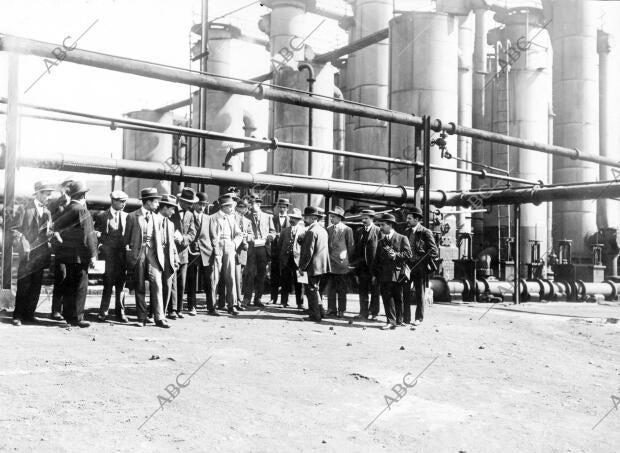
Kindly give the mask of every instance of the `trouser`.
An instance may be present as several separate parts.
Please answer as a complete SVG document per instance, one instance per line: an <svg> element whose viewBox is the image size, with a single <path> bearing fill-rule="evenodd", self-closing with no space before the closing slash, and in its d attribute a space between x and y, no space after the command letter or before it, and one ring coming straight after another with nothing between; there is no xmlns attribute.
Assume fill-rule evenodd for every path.
<svg viewBox="0 0 620 453"><path fill-rule="evenodd" d="M254 302L260 301L264 290L264 283L266 275L267 257L266 246L256 247L251 246L248 252L248 257L244 277L243 275L244 293L244 302L249 303L254 292Z"/></svg>
<svg viewBox="0 0 620 453"><path fill-rule="evenodd" d="M196 309L196 291L199 277L203 278L207 304L209 309L213 309L213 301L211 292L210 271L211 266L204 266L200 257L197 258L190 261L187 268L186 285L187 291L187 300L188 310Z"/></svg>
<svg viewBox="0 0 620 453"><path fill-rule="evenodd" d="M319 285L319 294L322 300L323 295L327 292L326 291L328 285L329 277L328 279L328 274L324 274L320 276Z"/></svg>
<svg viewBox="0 0 620 453"><path fill-rule="evenodd" d="M271 263L270 278L271 300L275 304L277 301L281 283L281 275L280 264L279 259L272 259Z"/></svg>
<svg viewBox="0 0 620 453"><path fill-rule="evenodd" d="M147 319L147 307L145 299L146 287L146 280L149 280L150 296L150 307L156 321L163 319L164 315L163 300L162 275L162 270L157 258L154 248L144 246L141 251L141 255L136 266L136 285L135 294L137 315L138 321L143 322Z"/></svg>
<svg viewBox="0 0 620 453"><path fill-rule="evenodd" d="M64 263L55 262L54 267L54 284L52 296L52 307L51 309L52 313L60 312L62 311L63 297L62 287L64 279L66 278L66 268Z"/></svg>
<svg viewBox="0 0 620 453"><path fill-rule="evenodd" d="M281 268L280 276L281 290L281 303L284 307L288 305L288 298L294 284L294 288L297 306L303 306L303 285L297 282L297 270L298 268L292 256L290 256L286 265Z"/></svg>
<svg viewBox="0 0 620 453"><path fill-rule="evenodd" d="M346 311L346 299L348 279L346 274L337 274L329 273L328 278L327 294L328 300L328 312L338 311L342 312Z"/></svg>
<svg viewBox="0 0 620 453"><path fill-rule="evenodd" d="M120 249L114 249L104 256L105 262L105 271L103 277L103 288L99 311L100 315L104 316L108 314L113 289L115 293L115 313L118 318L125 315L125 300L123 292L126 280L126 273L125 264L123 260L124 251Z"/></svg>
<svg viewBox="0 0 620 453"><path fill-rule="evenodd" d="M83 320L84 310L88 286L88 271L89 263L66 263L66 276L63 282L62 288L63 302L63 316L68 323L75 323Z"/></svg>
<svg viewBox="0 0 620 453"><path fill-rule="evenodd" d="M380 282L381 292L381 297L383 301L387 322L395 327L402 319L403 301L402 297L403 291L403 284L401 283L389 281Z"/></svg>
<svg viewBox="0 0 620 453"><path fill-rule="evenodd" d="M168 313L175 312L181 312L183 309L183 299L185 291L186 285L188 266L187 262L179 265L179 267L175 273L176 278L172 285L170 300L167 311Z"/></svg>
<svg viewBox="0 0 620 453"><path fill-rule="evenodd" d="M213 262L211 278L213 297L215 300L219 282L223 280L225 295L225 299L228 310L232 310L236 301L235 267L236 263L236 252L234 242L228 239L223 241L222 248L222 254L213 256Z"/></svg>
<svg viewBox="0 0 620 453"><path fill-rule="evenodd" d="M236 294L236 302L240 303L243 299L243 274L245 266L237 261L236 260L235 271Z"/></svg>
<svg viewBox="0 0 620 453"><path fill-rule="evenodd" d="M359 282L358 286L359 290L360 308L360 317L364 318L368 318L369 315L376 316L380 313L380 295L379 284L372 285L372 275L367 267L361 269L358 276ZM369 292L370 294L370 305L369 302Z"/></svg>
<svg viewBox="0 0 620 453"><path fill-rule="evenodd" d="M207 310L211 312L215 310L215 304L217 299L214 299L214 292L212 284L212 277L213 271L214 257L211 257L211 263L207 266L201 266L205 289L206 300Z"/></svg>
<svg viewBox="0 0 620 453"><path fill-rule="evenodd" d="M309 283L305 285L305 292L307 296L309 308L309 314L312 319L319 321L322 319L322 311L321 299L319 293L319 284L322 276L308 276Z"/></svg>
<svg viewBox="0 0 620 453"><path fill-rule="evenodd" d="M34 266L29 261L23 260L19 262L18 270L17 287L15 301L15 308L13 312L13 319L28 320L34 318L41 290L41 285L44 269L42 266Z"/></svg>
<svg viewBox="0 0 620 453"><path fill-rule="evenodd" d="M416 305L415 314L415 320L423 321L424 315L424 283L425 277L423 273L412 273L410 282L406 284L404 292L404 322L407 323L411 322L411 309L410 305Z"/></svg>

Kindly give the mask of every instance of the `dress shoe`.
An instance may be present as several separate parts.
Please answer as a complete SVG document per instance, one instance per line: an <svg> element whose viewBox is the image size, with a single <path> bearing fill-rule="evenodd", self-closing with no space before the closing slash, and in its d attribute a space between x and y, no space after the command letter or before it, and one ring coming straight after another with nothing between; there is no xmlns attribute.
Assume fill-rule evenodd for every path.
<svg viewBox="0 0 620 453"><path fill-rule="evenodd" d="M209 310L208 313L209 315L214 316L220 316L219 312L216 311L218 310Z"/></svg>
<svg viewBox="0 0 620 453"><path fill-rule="evenodd" d="M420 320L415 320L412 324L415 326L417 326L421 324L423 322Z"/></svg>
<svg viewBox="0 0 620 453"><path fill-rule="evenodd" d="M363 316L360 315L356 316L352 319L359 321L368 321L368 317L367 316Z"/></svg>
<svg viewBox="0 0 620 453"><path fill-rule="evenodd" d="M176 314L177 318L182 319L184 318L184 315L179 311L180 312L176 312Z"/></svg>
<svg viewBox="0 0 620 453"><path fill-rule="evenodd" d="M13 319L12 322L13 325L16 326L21 326L22 324L20 319Z"/></svg>
<svg viewBox="0 0 620 453"><path fill-rule="evenodd" d="M195 308L193 308L188 312L189 316L196 316L197 314L197 312Z"/></svg>
<svg viewBox="0 0 620 453"><path fill-rule="evenodd" d="M97 317L97 321L100 322L105 322L106 320L106 316L101 314L98 314Z"/></svg>
<svg viewBox="0 0 620 453"><path fill-rule="evenodd" d="M72 326L76 326L82 328L86 328L90 327L90 322L82 320L83 321L79 321L71 323Z"/></svg>
<svg viewBox="0 0 620 453"><path fill-rule="evenodd" d="M298 304L297 307L299 310L304 310L304 308L303 304Z"/></svg>
<svg viewBox="0 0 620 453"><path fill-rule="evenodd" d="M397 325L400 327L402 327L406 325L403 321L399 321Z"/></svg>
<svg viewBox="0 0 620 453"><path fill-rule="evenodd" d="M344 316L344 311L338 311L337 316L339 318L343 318Z"/></svg>
<svg viewBox="0 0 620 453"><path fill-rule="evenodd" d="M328 310L326 314L326 316L333 316L337 314L338 313L334 310Z"/></svg>
<svg viewBox="0 0 620 453"><path fill-rule="evenodd" d="M378 315L372 315L371 317L371 321L377 321Z"/></svg>
<svg viewBox="0 0 620 453"><path fill-rule="evenodd" d="M54 320L61 321L64 319L61 314L62 313L57 312L53 312L50 317L50 318Z"/></svg>
<svg viewBox="0 0 620 453"><path fill-rule="evenodd" d="M265 305L261 302L259 301L255 301L253 305L261 308L265 308Z"/></svg>
<svg viewBox="0 0 620 453"><path fill-rule="evenodd" d="M170 325L168 324L163 320L158 320L154 322L157 327L164 328L170 328Z"/></svg>
<svg viewBox="0 0 620 453"><path fill-rule="evenodd" d="M318 319L312 316L308 316L303 318L303 321L309 321L321 323L321 319Z"/></svg>
<svg viewBox="0 0 620 453"><path fill-rule="evenodd" d="M124 315L121 315L119 318L119 322L123 323L127 323L129 322L128 318Z"/></svg>
<svg viewBox="0 0 620 453"><path fill-rule="evenodd" d="M149 324L152 324L154 321L152 316L149 317L148 316L145 322L145 323Z"/></svg>
<svg viewBox="0 0 620 453"><path fill-rule="evenodd" d="M381 327L381 330L393 330L397 327L393 325L388 323Z"/></svg>
<svg viewBox="0 0 620 453"><path fill-rule="evenodd" d="M172 312L170 312L169 314L168 312L167 318L170 319L174 320L178 318L177 317L176 313Z"/></svg>
<svg viewBox="0 0 620 453"><path fill-rule="evenodd" d="M245 307L239 304L239 305L236 306L236 309L239 311L245 311Z"/></svg>
<svg viewBox="0 0 620 453"><path fill-rule="evenodd" d="M283 309L284 308L288 307L288 304L282 304Z"/></svg>
<svg viewBox="0 0 620 453"><path fill-rule="evenodd" d="M239 314L239 312L234 308L228 310L228 313L234 316L238 316Z"/></svg>

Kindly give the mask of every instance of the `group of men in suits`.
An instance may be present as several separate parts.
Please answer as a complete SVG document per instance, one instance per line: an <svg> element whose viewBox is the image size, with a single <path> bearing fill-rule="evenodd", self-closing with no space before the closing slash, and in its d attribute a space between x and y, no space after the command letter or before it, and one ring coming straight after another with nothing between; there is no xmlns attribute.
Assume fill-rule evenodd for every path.
<svg viewBox="0 0 620 453"><path fill-rule="evenodd" d="M350 274L357 276L360 300L359 320L376 320L379 314L379 296L383 301L388 329L411 322L410 304L416 305L414 324L422 322L424 314L423 294L425 277L438 255L432 233L420 224L422 212L414 206L407 215L407 228L402 235L394 230L397 222L392 214L364 210L361 215L362 226L354 232L345 222L345 211L338 206L329 212L330 225L324 225L325 214L320 208L290 209L289 199L279 198L271 214L262 212L262 197L254 195L241 198L234 187L215 202L215 208L210 214L207 195L186 187L177 195L159 194L155 188L144 188L140 195L142 207L128 214L124 210L129 195L119 190L110 193L111 207L92 219L86 206L87 187L81 182L68 179L61 184L62 196L46 207L54 186L45 182L37 182L33 199L17 214L13 229L20 256L14 324L33 320L39 296L43 271L50 263L51 251L55 256L54 270L55 278L51 317L81 327L89 326L83 314L88 281L88 268L98 256L105 261L102 296L97 320L106 322L113 292L115 296L115 315L119 322L126 323L126 287L135 291L137 324L144 327L153 317L156 327L169 328L167 320L196 315L196 291L200 279L204 284L208 315L219 316L218 309L225 309L234 316L252 304L263 309L261 300L268 274L271 288L271 302L287 307L290 294L294 292L297 307L302 310L304 294L308 302L309 320L319 321L325 316L344 317ZM324 291L327 295L327 314L321 303ZM146 301L147 281L150 294L148 307Z"/></svg>

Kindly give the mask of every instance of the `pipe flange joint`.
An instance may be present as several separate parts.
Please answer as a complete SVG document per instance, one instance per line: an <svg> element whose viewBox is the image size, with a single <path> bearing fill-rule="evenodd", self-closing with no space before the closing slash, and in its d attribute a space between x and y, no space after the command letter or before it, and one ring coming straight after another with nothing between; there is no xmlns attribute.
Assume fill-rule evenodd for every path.
<svg viewBox="0 0 620 453"><path fill-rule="evenodd" d="M271 150L276 150L278 147L278 142L277 138L273 137L270 140L270 144L268 145L268 149Z"/></svg>
<svg viewBox="0 0 620 453"><path fill-rule="evenodd" d="M431 124L431 130L435 131L436 132L441 132L443 128L442 123L440 119L435 119L435 121L437 124L437 126L433 127Z"/></svg>
<svg viewBox="0 0 620 453"><path fill-rule="evenodd" d="M446 132L448 135L452 135L456 133L456 129L457 127L455 123L454 122L450 122L448 123L449 127L447 129L446 127Z"/></svg>
<svg viewBox="0 0 620 453"><path fill-rule="evenodd" d="M109 126L112 131L113 129L113 131L117 129L117 126L115 121L111 121Z"/></svg>
<svg viewBox="0 0 620 453"><path fill-rule="evenodd" d="M536 186L532 186L530 190L532 202L535 206L539 206L542 202L537 196L538 191L538 187Z"/></svg>
<svg viewBox="0 0 620 453"><path fill-rule="evenodd" d="M487 171L485 169L481 169L479 175L478 174L479 179L485 179L487 176Z"/></svg>
<svg viewBox="0 0 620 453"><path fill-rule="evenodd" d="M573 148L575 155L570 157L573 160L578 160L580 157L582 152L579 148L575 147L576 148Z"/></svg>
<svg viewBox="0 0 620 453"><path fill-rule="evenodd" d="M261 83L256 86L254 97L258 100L263 100L264 98L264 89L262 83Z"/></svg>
<svg viewBox="0 0 620 453"><path fill-rule="evenodd" d="M604 280L603 283L605 283L611 286L611 293L609 297L605 300L612 301L616 300L617 294L617 290L616 286L613 281L609 280Z"/></svg>
<svg viewBox="0 0 620 453"><path fill-rule="evenodd" d="M545 186L545 184L543 180L541 179L540 179L536 182L538 182L538 186L543 187Z"/></svg>
<svg viewBox="0 0 620 453"><path fill-rule="evenodd" d="M405 186L401 185L397 185L396 187L401 190L402 195L401 196L401 200L403 204L407 202L407 193L408 195L407 189Z"/></svg>

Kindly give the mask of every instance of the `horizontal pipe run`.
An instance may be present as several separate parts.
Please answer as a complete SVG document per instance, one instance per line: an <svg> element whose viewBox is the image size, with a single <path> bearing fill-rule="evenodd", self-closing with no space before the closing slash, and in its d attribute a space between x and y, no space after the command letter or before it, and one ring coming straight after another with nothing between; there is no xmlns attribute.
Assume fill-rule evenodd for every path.
<svg viewBox="0 0 620 453"><path fill-rule="evenodd" d="M343 56L354 52L389 38L389 28L385 28L346 45L342 47L326 53L316 55L313 61L316 63L323 63L332 62Z"/></svg>
<svg viewBox="0 0 620 453"><path fill-rule="evenodd" d="M368 106L359 105L332 98L326 98L291 92L283 89L263 85L224 79L213 75L160 64L78 49L65 52L63 60L79 64L178 83L190 85L278 102L374 119L417 127L422 127L422 118L416 115ZM546 144L458 125L436 119L431 121L431 128L435 131L440 131L511 146L517 148L533 150L571 159L587 161L620 168L620 162L614 159L584 153L575 149ZM54 52L60 45L0 33L0 50L53 59L57 58Z"/></svg>

